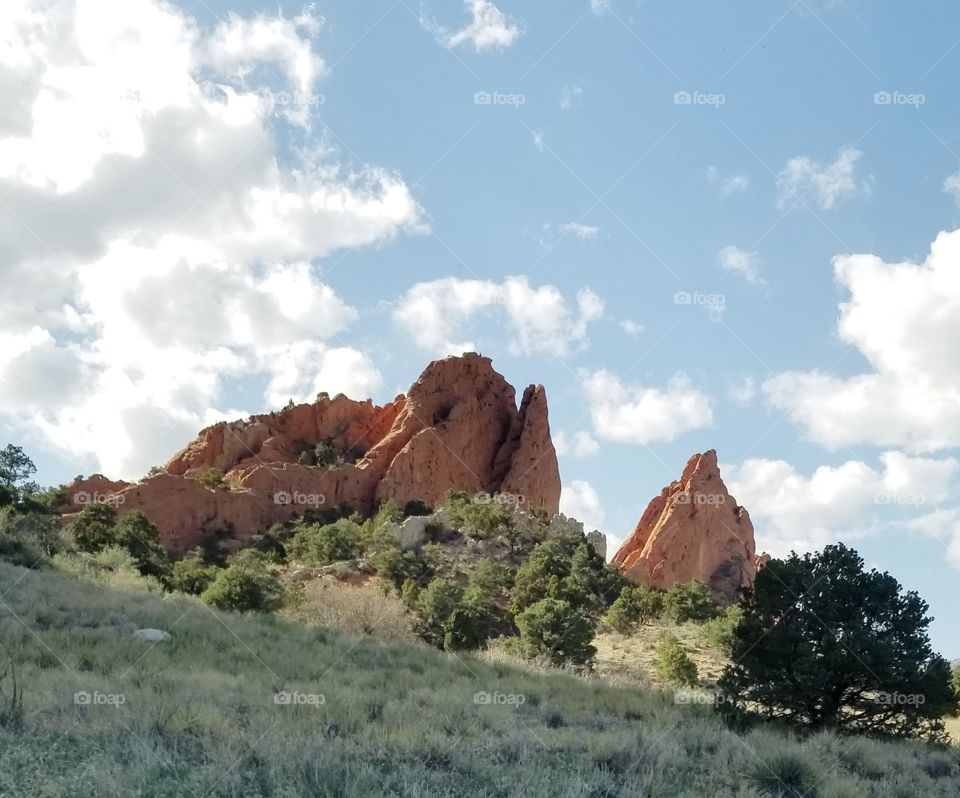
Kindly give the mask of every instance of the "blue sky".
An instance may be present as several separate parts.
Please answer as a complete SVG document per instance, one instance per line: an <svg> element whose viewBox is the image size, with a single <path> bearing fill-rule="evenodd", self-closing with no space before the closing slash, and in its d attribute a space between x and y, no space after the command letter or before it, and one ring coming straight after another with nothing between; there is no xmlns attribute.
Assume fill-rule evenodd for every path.
<svg viewBox="0 0 960 798"><path fill-rule="evenodd" d="M960 6L933 0L921 14L899 3L858 0L727 4L578 0L548 4L503 0L315 4L203 2L172 7L147 0L119 4L94 33L88 2L56 2L44 29L27 0L0 13L0 32L13 44L0 59L0 86L12 98L0 119L0 263L7 295L0 298L0 435L27 447L48 484L98 470L129 478L164 460L206 422L262 410L325 388L386 401L407 388L429 360L472 344L515 385L546 384L569 510L619 540L692 453L716 447L728 486L752 514L760 545L778 554L843 539L932 603L935 642L948 656L960 657L960 620L948 618L960 561L960 508L956 459L960 445L960 262L960 140L953 79L960 64Z"/></svg>

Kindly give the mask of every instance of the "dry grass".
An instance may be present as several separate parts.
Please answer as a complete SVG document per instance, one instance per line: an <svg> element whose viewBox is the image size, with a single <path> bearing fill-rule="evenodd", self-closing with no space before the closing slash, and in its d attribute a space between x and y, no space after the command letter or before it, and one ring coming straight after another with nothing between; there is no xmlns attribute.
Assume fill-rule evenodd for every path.
<svg viewBox="0 0 960 798"><path fill-rule="evenodd" d="M694 624L675 625L664 623L640 626L634 635L626 636L613 632L599 634L592 643L597 647L596 670L602 676L625 676L641 683L660 686L653 665L656 644L660 635L667 631L674 633L697 666L700 684L713 685L721 674L726 664L726 657L714 647L704 641L702 628Z"/></svg>
<svg viewBox="0 0 960 798"><path fill-rule="evenodd" d="M285 612L289 619L308 626L332 628L350 635L365 635L392 642L416 642L418 638L413 631L411 617L395 593L385 594L377 580L368 580L361 584L353 584L332 579L317 579L303 584L297 605Z"/></svg>

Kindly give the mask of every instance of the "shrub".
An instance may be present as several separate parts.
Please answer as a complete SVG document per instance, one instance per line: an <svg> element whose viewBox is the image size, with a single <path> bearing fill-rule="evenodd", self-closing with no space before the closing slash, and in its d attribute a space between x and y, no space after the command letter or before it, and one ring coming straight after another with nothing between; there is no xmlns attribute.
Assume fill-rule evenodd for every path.
<svg viewBox="0 0 960 798"><path fill-rule="evenodd" d="M866 570L858 553L838 543L816 553L770 561L758 574L755 584L743 602L743 616L734 633L731 660L719 682L725 697L724 708L734 714L759 709L764 715L806 728L836 728L843 731L899 737L918 736L937 741L944 737L943 717L957 710L957 698L951 686L950 664L931 650L927 629L931 621L926 603L914 591L905 592L890 574ZM923 700L906 702L884 700L883 696L922 696Z"/></svg>
<svg viewBox="0 0 960 798"><path fill-rule="evenodd" d="M58 521L54 516L38 512L19 512L10 506L0 507L0 557L21 566L34 568L44 563L46 559L64 549L63 539Z"/></svg>
<svg viewBox="0 0 960 798"><path fill-rule="evenodd" d="M520 636L519 648L523 655L532 658L542 658L557 666L568 664L580 666L588 664L597 651L591 644L594 633L594 626L588 616L565 601L547 598L537 602L526 609L517 619Z"/></svg>
<svg viewBox="0 0 960 798"><path fill-rule="evenodd" d="M14 664L12 658L0 673L0 728L10 729L17 731L22 727L24 719L23 700L23 690L18 681Z"/></svg>
<svg viewBox="0 0 960 798"><path fill-rule="evenodd" d="M701 622L716 617L721 610L709 587L705 583L698 581L676 584L667 590L663 598L663 607L665 616L677 623L683 623L689 621Z"/></svg>
<svg viewBox="0 0 960 798"><path fill-rule="evenodd" d="M323 565L353 558L356 554L360 543L361 529L353 520L343 518L330 524L295 527L293 539L287 544L286 549L289 556L309 562Z"/></svg>
<svg viewBox="0 0 960 798"><path fill-rule="evenodd" d="M440 648L443 648L447 622L459 604L463 594L463 588L452 580L445 578L435 578L426 588L420 592L416 600L415 611L417 615L416 631L426 641Z"/></svg>
<svg viewBox="0 0 960 798"><path fill-rule="evenodd" d="M427 504L422 501L417 499L408 501L403 506L403 513L404 517L419 516L427 516L432 514L432 510Z"/></svg>
<svg viewBox="0 0 960 798"><path fill-rule="evenodd" d="M691 687L697 683L698 673L697 667L680 643L677 637L671 633L664 633L658 642L655 651L654 668L658 677L665 683Z"/></svg>
<svg viewBox="0 0 960 798"><path fill-rule="evenodd" d="M36 485L29 481L37 468L21 447L9 444L4 449L0 450L0 507L17 504L22 500L25 492L29 493L36 489Z"/></svg>
<svg viewBox="0 0 960 798"><path fill-rule="evenodd" d="M742 608L737 605L732 605L725 610L722 615L706 623L703 628L704 636L708 643L727 655L731 652L735 638L736 630L744 614Z"/></svg>
<svg viewBox="0 0 960 798"><path fill-rule="evenodd" d="M314 453L310 451L303 451L299 456L297 461L299 465L304 466L311 467L316 465L316 458Z"/></svg>
<svg viewBox="0 0 960 798"><path fill-rule="evenodd" d="M159 531L141 511L134 511L124 515L117 523L114 529L114 535L117 543L129 552L141 574L154 577L164 584L168 584L173 569L168 554L160 539Z"/></svg>
<svg viewBox="0 0 960 798"><path fill-rule="evenodd" d="M171 589L192 595L199 595L203 593L216 577L218 570L215 566L206 564L202 548L196 548L181 559L173 564L170 585Z"/></svg>
<svg viewBox="0 0 960 798"><path fill-rule="evenodd" d="M338 462L338 457L335 448L331 439L325 439L316 445L314 453L315 464L319 467L334 467Z"/></svg>
<svg viewBox="0 0 960 798"><path fill-rule="evenodd" d="M219 571L211 584L201 595L201 599L211 606L218 609L242 612L252 611L265 612L275 610L282 605L282 588L279 582L262 561L252 556L238 557L226 568Z"/></svg>
<svg viewBox="0 0 960 798"><path fill-rule="evenodd" d="M225 487L223 470L211 467L205 471L198 477L198 481L204 486L212 490L217 490Z"/></svg>
<svg viewBox="0 0 960 798"><path fill-rule="evenodd" d="M95 503L86 506L70 524L69 531L77 548L83 552L94 553L118 542L115 528L117 520L116 510L104 503Z"/></svg>
<svg viewBox="0 0 960 798"><path fill-rule="evenodd" d="M754 766L749 779L766 794L780 798L811 798L814 794L820 778L816 769L800 752L784 750L766 754L759 759Z"/></svg>
<svg viewBox="0 0 960 798"><path fill-rule="evenodd" d="M356 586L328 580L315 580L304 585L298 606L288 612L294 620L313 626L337 629L351 635L367 635L384 640L402 642L415 642L417 638L413 630L412 619L400 600L394 595L385 595L371 583Z"/></svg>
<svg viewBox="0 0 960 798"><path fill-rule="evenodd" d="M624 588L617 599L612 604L604 619L607 625L624 635L632 634L639 625L660 615L663 607L663 594L645 585L638 585Z"/></svg>

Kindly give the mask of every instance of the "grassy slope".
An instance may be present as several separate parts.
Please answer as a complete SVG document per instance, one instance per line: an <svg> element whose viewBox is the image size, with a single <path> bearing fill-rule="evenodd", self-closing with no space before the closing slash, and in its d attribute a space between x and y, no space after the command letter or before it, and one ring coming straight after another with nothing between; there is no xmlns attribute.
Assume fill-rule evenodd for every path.
<svg viewBox="0 0 960 798"><path fill-rule="evenodd" d="M14 659L24 694L25 724L21 730L0 728L0 796L300 796L420 796L759 796L764 775L785 772L793 761L807 764L810 798L850 796L956 796L960 791L955 757L914 744L893 745L821 735L802 743L763 730L741 737L722 729L708 708L674 705L669 695L559 674L539 674L506 664L446 655L423 647L350 639L328 631L298 627L280 619L215 613L193 600L100 587L53 571L29 572L0 562L0 648ZM323 706L279 706L272 699L278 689L325 696ZM79 691L124 695L123 706L76 706L72 696ZM170 629L174 639L157 645L130 640L130 631L139 627ZM525 695L524 705L476 705L478 691Z"/></svg>

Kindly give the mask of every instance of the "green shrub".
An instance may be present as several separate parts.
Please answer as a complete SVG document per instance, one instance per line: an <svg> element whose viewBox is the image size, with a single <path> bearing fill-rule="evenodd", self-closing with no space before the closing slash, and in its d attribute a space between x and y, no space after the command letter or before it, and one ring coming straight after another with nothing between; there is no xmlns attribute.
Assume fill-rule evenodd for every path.
<svg viewBox="0 0 960 798"><path fill-rule="evenodd" d="M103 503L94 503L86 506L69 525L69 532L77 549L83 552L92 553L98 552L107 547L118 543L116 531L117 513L111 506Z"/></svg>
<svg viewBox="0 0 960 798"><path fill-rule="evenodd" d="M820 779L816 769L801 752L783 750L764 754L754 765L750 774L750 779L764 794L780 798L813 798L816 794L816 788Z"/></svg>
<svg viewBox="0 0 960 798"><path fill-rule="evenodd" d="M666 683L687 686L692 686L697 683L698 673L696 665L679 642L678 638L671 633L664 633L658 642L655 650L654 669L659 678Z"/></svg>
<svg viewBox="0 0 960 798"><path fill-rule="evenodd" d="M217 490L225 487L224 478L224 474L221 469L210 467L198 477L198 481L204 486L212 490Z"/></svg>
<svg viewBox="0 0 960 798"><path fill-rule="evenodd" d="M0 557L21 566L35 568L47 561L49 557L63 550L64 542L60 526L55 516L40 512L19 512L11 506L0 507Z"/></svg>
<svg viewBox="0 0 960 798"><path fill-rule="evenodd" d="M170 582L171 589L192 595L200 595L207 589L216 577L218 570L215 566L206 564L202 548L196 548L181 559L173 564Z"/></svg>
<svg viewBox="0 0 960 798"><path fill-rule="evenodd" d="M728 656L734 644L736 630L743 617L743 609L738 605L732 605L725 610L722 615L706 623L703 628L704 637L709 644L715 647Z"/></svg>
<svg viewBox="0 0 960 798"><path fill-rule="evenodd" d="M314 453L315 464L319 467L324 467L329 468L338 465L338 455L331 439L325 439L316 445Z"/></svg>
<svg viewBox="0 0 960 798"><path fill-rule="evenodd" d="M251 556L234 559L225 569L219 571L211 584L201 595L201 599L211 606L223 610L268 612L279 608L282 604L282 588L278 579L270 573L263 561Z"/></svg>
<svg viewBox="0 0 960 798"><path fill-rule="evenodd" d="M547 598L537 602L525 609L517 619L517 625L520 630L519 649L523 655L532 658L542 658L557 666L568 664L580 666L589 663L597 651L591 644L594 633L594 625L587 615L563 600Z"/></svg>
<svg viewBox="0 0 960 798"><path fill-rule="evenodd" d="M447 623L453 613L457 608L463 595L463 588L452 580L444 578L435 578L418 595L415 606L415 611L417 616L416 631L425 641L440 648L444 645Z"/></svg>
<svg viewBox="0 0 960 798"><path fill-rule="evenodd" d="M432 509L424 502L418 499L407 501L403 507L403 513L404 517L419 516L427 516L432 514Z"/></svg>
<svg viewBox="0 0 960 798"><path fill-rule="evenodd" d="M351 559L356 556L360 544L361 528L353 521L345 517L333 523L324 525L295 526L293 538L286 546L287 555L311 563L323 565L339 561Z"/></svg>
<svg viewBox="0 0 960 798"><path fill-rule="evenodd" d="M636 631L638 626L659 616L663 609L663 593L643 585L637 585L624 588L617 599L612 604L604 619L607 625L624 635L629 635Z"/></svg>
<svg viewBox="0 0 960 798"><path fill-rule="evenodd" d="M667 590L663 598L663 607L665 616L677 623L683 623L688 621L703 622L715 617L721 612L719 606L709 587L704 583L697 580L687 583L676 584Z"/></svg>
<svg viewBox="0 0 960 798"><path fill-rule="evenodd" d="M134 511L121 516L114 529L115 541L130 553L141 575L156 577L162 584L168 584L172 573L172 566L167 552L160 539L159 531L141 511Z"/></svg>

